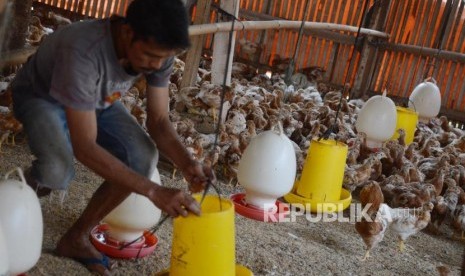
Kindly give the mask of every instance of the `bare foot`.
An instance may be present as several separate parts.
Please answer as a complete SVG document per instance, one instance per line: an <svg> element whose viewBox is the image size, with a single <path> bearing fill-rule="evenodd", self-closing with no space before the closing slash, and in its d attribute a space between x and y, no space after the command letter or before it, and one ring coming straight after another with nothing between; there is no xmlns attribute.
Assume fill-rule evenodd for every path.
<svg viewBox="0 0 465 276"><path fill-rule="evenodd" d="M56 254L63 257L67 257L75 260L86 266L89 271L97 273L99 275L113 275L110 271L112 267L112 263L108 259L108 258L94 248L89 239L88 235L82 235L76 232L69 230L60 240L55 250Z"/></svg>

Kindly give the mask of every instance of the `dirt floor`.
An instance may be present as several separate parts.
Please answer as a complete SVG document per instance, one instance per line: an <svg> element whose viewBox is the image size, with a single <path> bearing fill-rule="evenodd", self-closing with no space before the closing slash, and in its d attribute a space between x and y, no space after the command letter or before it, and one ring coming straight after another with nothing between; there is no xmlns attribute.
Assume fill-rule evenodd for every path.
<svg viewBox="0 0 465 276"><path fill-rule="evenodd" d="M407 240L406 251L401 254L398 250L396 238L388 232L385 238L372 253L372 258L364 262L359 261L364 253L364 244L355 230L354 224L337 222L329 223L320 222L312 223L300 216L294 223L269 223L259 222L236 215L236 255L237 263L244 265L254 272L254 275L439 275L437 268L443 266L451 271L449 275L459 275L464 243L451 237L449 226L442 226L443 234L436 236L423 232ZM34 268L26 274L31 275L88 275L87 270L80 264L71 260L54 256L51 252L59 238L78 216L101 181L99 177L85 169L81 164L76 163L76 177L62 206L57 196L41 199L44 222L44 238L41 258ZM114 270L116 275L153 275L169 267L172 233L172 223L169 219L157 233L160 241L153 254L138 260L118 260L118 267ZM14 146L4 146L0 155L0 172L4 173L18 166L23 168L27 167L32 158L26 144ZM160 170L163 185L178 187L184 184L180 178L172 180L169 171ZM235 188L222 184L223 193L228 196L233 193L242 191L240 186Z"/></svg>

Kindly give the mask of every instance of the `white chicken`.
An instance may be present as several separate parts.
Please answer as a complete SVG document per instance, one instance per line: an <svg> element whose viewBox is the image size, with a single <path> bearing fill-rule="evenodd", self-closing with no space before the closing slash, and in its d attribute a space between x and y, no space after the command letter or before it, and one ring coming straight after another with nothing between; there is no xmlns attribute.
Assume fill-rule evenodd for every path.
<svg viewBox="0 0 465 276"><path fill-rule="evenodd" d="M433 208L433 204L429 202L429 203L424 204L422 208L399 208L389 209L392 221L391 224L391 228L396 234L399 240L399 248L402 253L405 248L405 241L411 236L416 234L427 226L430 221L431 217L431 212Z"/></svg>

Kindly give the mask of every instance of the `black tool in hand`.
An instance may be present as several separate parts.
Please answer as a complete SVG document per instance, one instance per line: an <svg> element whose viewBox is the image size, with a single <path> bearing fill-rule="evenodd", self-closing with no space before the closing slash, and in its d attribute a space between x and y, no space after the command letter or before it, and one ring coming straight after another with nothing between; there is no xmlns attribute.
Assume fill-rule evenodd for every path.
<svg viewBox="0 0 465 276"><path fill-rule="evenodd" d="M207 182L207 184L205 188L199 203L201 206L203 202L210 187L213 187L218 196L220 207L220 211L222 210L221 195L221 193L218 187L214 185L211 179L208 179Z"/></svg>

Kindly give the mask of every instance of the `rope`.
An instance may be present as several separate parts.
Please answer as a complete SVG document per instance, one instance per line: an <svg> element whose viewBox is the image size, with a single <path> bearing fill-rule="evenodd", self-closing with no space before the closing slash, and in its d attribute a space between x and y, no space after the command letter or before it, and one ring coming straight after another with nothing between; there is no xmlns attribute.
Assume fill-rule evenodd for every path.
<svg viewBox="0 0 465 276"><path fill-rule="evenodd" d="M220 101L220 107L218 119L216 128L215 133L215 139L213 144L213 148L210 150L212 155L216 149L218 145L218 140L220 133L220 128L223 115L225 96L227 89L230 89L226 86L228 74L227 73L229 68L231 56L232 44L235 23L236 21L240 22L240 20L234 15L226 11L220 7L216 6L217 11L221 14L232 19L231 28L229 33L228 46L227 57L225 65L223 81L221 94ZM208 182L201 199L200 203L201 205L210 187L213 187L216 192L218 196L220 206L220 210L222 210L221 199L221 191L219 187L215 185L210 181Z"/></svg>

